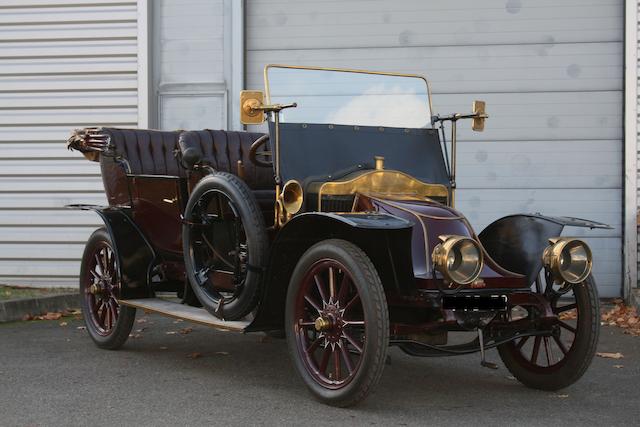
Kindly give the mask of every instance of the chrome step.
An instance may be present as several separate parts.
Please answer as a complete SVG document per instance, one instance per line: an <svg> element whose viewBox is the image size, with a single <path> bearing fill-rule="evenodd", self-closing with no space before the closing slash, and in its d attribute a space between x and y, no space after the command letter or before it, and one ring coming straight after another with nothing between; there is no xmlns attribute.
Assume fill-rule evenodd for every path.
<svg viewBox="0 0 640 427"><path fill-rule="evenodd" d="M243 332L250 323L248 320L234 321L227 321L216 318L205 310L201 308L192 307L178 302L173 302L159 298L147 298L141 299L118 300L119 304L132 307L154 313L200 324L224 331L230 331Z"/></svg>

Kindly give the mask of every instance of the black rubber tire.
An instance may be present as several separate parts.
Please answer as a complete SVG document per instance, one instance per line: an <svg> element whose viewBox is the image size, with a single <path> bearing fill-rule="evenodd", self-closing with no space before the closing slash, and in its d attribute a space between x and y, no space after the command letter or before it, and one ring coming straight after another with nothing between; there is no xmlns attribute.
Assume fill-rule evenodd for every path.
<svg viewBox="0 0 640 427"><path fill-rule="evenodd" d="M579 380L590 365L595 354L600 330L600 316L599 301L596 284L591 275L585 281L578 285L574 285L574 291L578 312L578 333L571 348L560 366L537 370L532 370L519 355L520 351L515 348L515 343L511 342L498 346L498 352L504 364L512 375L527 387L543 390L554 391L567 387Z"/></svg>
<svg viewBox="0 0 640 427"><path fill-rule="evenodd" d="M292 360L300 377L316 399L331 406L344 407L352 406L364 399L380 380L385 366L389 342L389 318L387 302L382 283L373 264L367 255L357 246L347 241L335 239L318 242L305 252L296 265L288 287L285 318L285 326L287 342ZM365 333L364 355L359 370L354 378L341 389L333 390L324 387L313 379L308 373L304 363L300 358L295 337L294 325L295 300L305 274L318 260L333 259L345 266L350 272L360 297L367 321Z"/></svg>
<svg viewBox="0 0 640 427"><path fill-rule="evenodd" d="M185 224L183 228L183 249L186 272L191 288L202 305L209 313L227 320L235 320L242 319L252 311L257 305L268 255L268 239L262 213L255 198L247 184L232 174L221 172L217 172L205 177L197 183L190 196L185 211ZM231 200L237 208L246 235L248 265L254 266L247 270L244 285L241 292L231 302L224 304L222 317L217 311L219 299L214 299L199 287L195 274L195 268L191 259L190 226L188 222L193 220L193 208L201 197L211 190L219 191Z"/></svg>
<svg viewBox="0 0 640 427"><path fill-rule="evenodd" d="M118 319L110 334L106 336L99 334L97 328L90 319L91 314L84 295L87 291L88 282L82 279L87 278L87 267L89 264L89 260L93 258L99 245L106 244L113 250L114 246L110 236L105 228L99 228L92 233L86 244L82 259L79 284L81 307L87 331L93 341L99 348L111 350L116 350L123 346L127 340L134 324L136 313L136 309L131 307L119 305Z"/></svg>

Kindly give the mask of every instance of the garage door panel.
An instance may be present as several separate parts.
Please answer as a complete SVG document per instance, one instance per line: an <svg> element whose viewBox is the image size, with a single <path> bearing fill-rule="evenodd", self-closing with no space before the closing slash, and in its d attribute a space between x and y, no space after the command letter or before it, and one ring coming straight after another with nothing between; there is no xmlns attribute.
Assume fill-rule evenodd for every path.
<svg viewBox="0 0 640 427"><path fill-rule="evenodd" d="M21 23L18 25L13 25L10 32L0 30L3 40L8 41L27 41L49 39L55 39L59 40L85 38L89 35L95 39L111 38L116 34L120 37L125 37L133 39L137 37L137 26L135 21L123 22L111 22L101 23L96 21L88 23L78 23L74 24L68 23L61 25L58 23L33 25Z"/></svg>
<svg viewBox="0 0 640 427"><path fill-rule="evenodd" d="M574 2L548 0L525 3L514 1L494 0L480 2L469 0L452 2L444 0L424 2L419 0L395 2L381 1L366 1L366 13L363 13L363 3L356 1L309 2L305 1L256 1L249 5L247 17L248 34L247 41L249 50L342 47L361 47L365 48L416 45L433 45L438 46L499 44L508 39L512 44L611 41L622 41L623 6L621 0L601 0L578 5ZM279 31L267 31L276 27Z"/></svg>
<svg viewBox="0 0 640 427"><path fill-rule="evenodd" d="M135 56L128 56L116 59L114 58L68 58L64 59L56 58L41 58L4 60L2 69L0 71L0 76L34 74L38 75L53 74L71 74L76 75L80 73L104 73L106 68L110 72L125 73L125 72L134 73L137 71L137 61Z"/></svg>
<svg viewBox="0 0 640 427"><path fill-rule="evenodd" d="M18 42L0 43L0 59L6 58L8 59L30 57L65 57L96 56L137 55L137 39L128 37L121 40L100 40L74 41L70 40L66 41L40 41L34 42L30 41Z"/></svg>
<svg viewBox="0 0 640 427"><path fill-rule="evenodd" d="M461 121L458 127L460 139L482 141L535 140L621 140L623 132L622 119L623 93L619 91L605 92L555 92L467 94L434 94L432 100L434 111L443 114L455 112L470 112L473 99L482 99L486 101L489 117L484 132L472 132L469 121Z"/></svg>
<svg viewBox="0 0 640 427"><path fill-rule="evenodd" d="M28 3L5 0L0 5L0 283L76 286L82 251L88 236L102 223L96 213L65 210L64 205L77 203L106 204L98 163L88 161L79 153L66 151L64 143L74 128L92 126L136 127L138 123L138 54L137 2L108 0L99 2L72 0L57 1L37 0Z"/></svg>
<svg viewBox="0 0 640 427"><path fill-rule="evenodd" d="M619 189L622 184L622 178L618 171L621 155L621 144L619 140L589 140L553 141L463 141L458 144L457 181L459 187L464 189L515 188L527 189L536 188L550 188ZM580 156L580 162L575 161L578 152Z"/></svg>
<svg viewBox="0 0 640 427"><path fill-rule="evenodd" d="M95 91L67 92L33 92L21 93L17 92L11 93L0 93L0 106L6 109L9 106L15 110L22 109L28 109L49 107L57 109L62 108L69 108L88 107L92 108L103 107L115 108L122 107L135 107L137 104L137 90L122 90L120 91L107 92Z"/></svg>
<svg viewBox="0 0 640 427"><path fill-rule="evenodd" d="M89 236L97 228L94 226L80 226L76 227L2 227L0 238L0 243L20 243L39 244L44 243L81 244L85 244ZM7 256L7 254L0 254L0 261L3 256ZM30 272L27 269L26 273Z"/></svg>
<svg viewBox="0 0 640 427"><path fill-rule="evenodd" d="M456 193L456 208L465 214L476 230L481 230L496 219L510 214L539 212L545 215L572 216L602 222L610 225L615 228L611 230L596 229L587 231L577 227L572 233L579 235L601 236L614 237L621 235L620 218L621 193L616 189L532 189L469 189L459 188Z"/></svg>
<svg viewBox="0 0 640 427"><path fill-rule="evenodd" d="M62 191L75 192L92 192L103 191L103 184L100 175L79 177L72 179L66 176L62 177L58 176L45 176L40 177L26 176L10 177L0 175L0 191L4 193L33 192L58 192Z"/></svg>
<svg viewBox="0 0 640 427"><path fill-rule="evenodd" d="M27 258L31 260L54 260L75 261L78 271L81 265L77 260L81 258L84 248L84 244L40 244L36 245L30 244L4 244L0 243L0 254L9 254L3 257L4 260L19 260Z"/></svg>
<svg viewBox="0 0 640 427"><path fill-rule="evenodd" d="M21 77L17 76L4 76L0 75L0 92L6 92L17 93L29 91L39 91L44 92L48 90L65 91L75 91L116 90L122 90L127 89L132 90L137 88L137 79L135 74L127 72L118 74L105 73L101 74L67 75L61 75L25 76Z"/></svg>
<svg viewBox="0 0 640 427"><path fill-rule="evenodd" d="M293 65L299 65L362 69L417 74L426 76L430 81L433 93L492 92L514 91L518 92L567 90L621 90L623 47L622 42L610 43L586 43L550 45L517 45L428 47L364 49L332 49L287 51L283 50L256 51L251 57L248 79L249 87L261 88L263 79L262 70L267 63L289 63L293 60Z"/></svg>
<svg viewBox="0 0 640 427"><path fill-rule="evenodd" d="M96 213L89 211L72 210L59 207L54 208L33 210L35 209L20 209L0 210L0 226L96 226L102 223L99 217Z"/></svg>
<svg viewBox="0 0 640 427"><path fill-rule="evenodd" d="M103 205L107 204L106 198L102 190L101 192L56 193L52 192L46 193L0 193L0 210L20 208L43 209L55 208L62 209L65 205L74 204L86 204Z"/></svg>
<svg viewBox="0 0 640 427"><path fill-rule="evenodd" d="M135 22L137 18L136 14L137 10L135 2L128 2L128 4L115 4L112 6L94 6L89 9L85 6L49 7L34 8L30 7L5 8L0 15L0 25L14 24L37 23L91 22L102 21L126 21Z"/></svg>

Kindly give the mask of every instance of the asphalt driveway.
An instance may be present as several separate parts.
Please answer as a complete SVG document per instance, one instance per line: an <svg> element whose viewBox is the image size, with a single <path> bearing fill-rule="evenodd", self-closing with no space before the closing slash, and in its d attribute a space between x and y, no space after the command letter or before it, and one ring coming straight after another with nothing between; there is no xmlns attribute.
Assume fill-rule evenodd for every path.
<svg viewBox="0 0 640 427"><path fill-rule="evenodd" d="M633 425L640 420L640 338L623 335L619 329L603 326L599 351L623 353L624 360L597 358L581 381L568 389L555 394L527 389L512 378L499 360L496 351L489 351L489 359L500 364L500 370L494 371L480 367L478 355L449 358L427 359L412 358L391 348L391 361L376 391L357 408L338 409L325 406L312 399L296 376L290 363L284 341L266 339L260 334L243 335L217 331L151 315L139 316L134 337L119 351L100 350L93 345L79 320L37 321L0 325L0 426L75 425L337 425Z"/></svg>

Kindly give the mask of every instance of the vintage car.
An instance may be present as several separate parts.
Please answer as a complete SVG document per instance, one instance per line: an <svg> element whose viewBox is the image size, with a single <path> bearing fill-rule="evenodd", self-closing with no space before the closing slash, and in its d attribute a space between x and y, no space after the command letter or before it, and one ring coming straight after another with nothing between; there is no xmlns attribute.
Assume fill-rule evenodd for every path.
<svg viewBox="0 0 640 427"><path fill-rule="evenodd" d="M88 239L81 266L80 287L84 317L90 337L100 348L117 349L129 338L137 308L226 330L284 334L296 370L315 398L335 406L351 406L365 397L381 378L389 346L396 346L409 355L424 357L458 355L479 352L482 366L498 367L485 359L485 350L495 347L508 370L527 387L555 391L578 381L592 361L599 333L599 302L592 274L592 252L582 240L560 236L564 227L608 228L603 224L576 218L523 214L502 217L477 234L463 214L455 209L457 120L472 119L472 129L482 131L486 118L484 102L474 101L472 114L434 115L427 80L417 75L273 65L265 67L265 91L243 91L240 96L242 122L269 133L214 130L167 131L102 128L75 130L67 145L100 164L108 206L73 205L99 214L105 224ZM444 138L446 124L452 128L449 141Z"/></svg>

